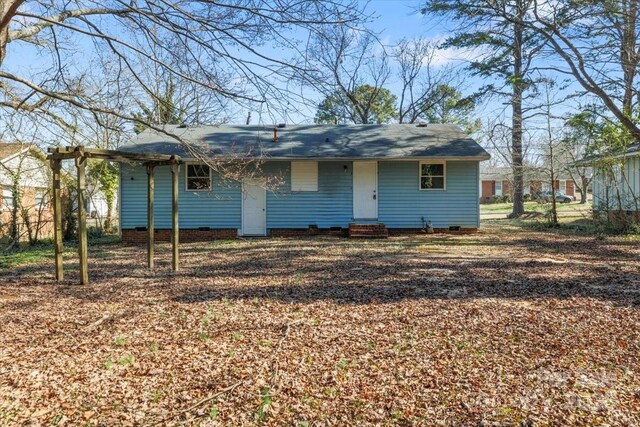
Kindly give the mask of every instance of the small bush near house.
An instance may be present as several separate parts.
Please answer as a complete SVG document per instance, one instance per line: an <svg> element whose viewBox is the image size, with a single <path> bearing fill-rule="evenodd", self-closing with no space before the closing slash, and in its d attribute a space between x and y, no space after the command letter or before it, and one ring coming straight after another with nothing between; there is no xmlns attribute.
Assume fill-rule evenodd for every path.
<svg viewBox="0 0 640 427"><path fill-rule="evenodd" d="M104 235L102 228L96 226L92 226L87 229L87 237L90 239L95 239L102 238Z"/></svg>

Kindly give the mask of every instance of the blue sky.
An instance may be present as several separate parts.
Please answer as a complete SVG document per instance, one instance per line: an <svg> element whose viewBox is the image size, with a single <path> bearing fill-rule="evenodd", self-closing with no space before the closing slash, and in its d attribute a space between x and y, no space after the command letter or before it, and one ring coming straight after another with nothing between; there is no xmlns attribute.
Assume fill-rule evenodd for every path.
<svg viewBox="0 0 640 427"><path fill-rule="evenodd" d="M426 17L417 12L422 0L373 0L368 3L368 11L377 18L370 25L374 31L378 33L383 44L391 47L403 38L423 37L436 40L443 40L450 35L456 24L441 18ZM39 68L39 64L47 65L51 58L48 53L41 57L37 49L27 48L22 43L14 43L9 45L7 60L3 66L24 76ZM466 75L463 71L465 60L471 57L470 53L451 50L438 52L437 60L439 64L459 67L455 71L462 76L462 90L466 93L470 93L476 90L485 82L481 79ZM504 100L493 100L486 103L477 111L477 115L484 119L505 113ZM313 121L314 105L299 107L300 113L290 115L288 120L296 123L308 122ZM261 117L259 111L252 111L253 123L261 123L269 124L273 121L282 121L280 117L265 114ZM76 52L71 52L69 57L78 62L78 68L82 68L87 59L81 48ZM231 118L234 123L243 123L247 113L247 109L239 108L237 113ZM394 92L398 92L398 80L394 78L385 85ZM79 47L93 49L86 40L80 42ZM283 58L287 56L287 52L278 52Z"/></svg>

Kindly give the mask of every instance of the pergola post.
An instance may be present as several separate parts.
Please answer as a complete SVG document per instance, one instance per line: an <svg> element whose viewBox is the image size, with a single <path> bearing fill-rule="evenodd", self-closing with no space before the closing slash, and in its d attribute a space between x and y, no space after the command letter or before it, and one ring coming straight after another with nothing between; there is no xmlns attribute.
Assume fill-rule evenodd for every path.
<svg viewBox="0 0 640 427"><path fill-rule="evenodd" d="M80 152L79 156L75 158L75 162L77 170L77 182L78 204L78 248L80 268L80 284L84 285L88 284L87 236L86 217L86 200L85 196L86 186L86 177L85 172L87 159L84 153Z"/></svg>
<svg viewBox="0 0 640 427"><path fill-rule="evenodd" d="M52 172L52 196L53 200L54 222L53 226L54 230L55 271L56 281L62 281L64 277L63 266L63 251L62 228L62 214L61 191L61 159L51 159L50 161Z"/></svg>
<svg viewBox="0 0 640 427"><path fill-rule="evenodd" d="M179 164L175 162L171 164L172 184L172 235L171 239L172 243L172 267L173 271L179 271L179 224L178 209L179 175Z"/></svg>
<svg viewBox="0 0 640 427"><path fill-rule="evenodd" d="M62 212L61 191L61 171L62 161L74 159L77 171L78 209L78 251L80 263L80 284L88 284L88 257L86 211L86 165L89 158L125 163L133 162L146 164L148 176L148 216L147 220L148 230L148 264L150 269L154 267L154 173L154 167L170 165L172 176L172 269L177 272L179 268L179 226L178 217L179 173L180 157L175 155L139 153L133 153L124 151L87 148L80 146L69 146L67 147L52 147L48 148L50 164L53 174L53 186L54 224L56 280L61 281L63 277Z"/></svg>
<svg viewBox="0 0 640 427"><path fill-rule="evenodd" d="M154 269L154 185L154 165L150 164L146 165L148 179L147 186L147 226L148 234L147 238L148 260L148 269Z"/></svg>

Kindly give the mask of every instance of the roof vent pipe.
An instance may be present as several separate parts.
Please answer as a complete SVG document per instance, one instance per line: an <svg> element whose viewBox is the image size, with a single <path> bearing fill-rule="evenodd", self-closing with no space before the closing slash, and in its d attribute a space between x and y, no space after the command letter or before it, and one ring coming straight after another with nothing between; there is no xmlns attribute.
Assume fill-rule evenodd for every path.
<svg viewBox="0 0 640 427"><path fill-rule="evenodd" d="M280 123L276 126L279 128L286 128L286 123Z"/></svg>

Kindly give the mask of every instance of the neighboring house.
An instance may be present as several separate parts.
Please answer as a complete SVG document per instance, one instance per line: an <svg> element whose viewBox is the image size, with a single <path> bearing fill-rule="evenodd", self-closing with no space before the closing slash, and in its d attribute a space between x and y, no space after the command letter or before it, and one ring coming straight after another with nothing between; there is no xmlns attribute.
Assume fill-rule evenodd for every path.
<svg viewBox="0 0 640 427"><path fill-rule="evenodd" d="M185 152L185 148L172 137L149 130L141 133L133 143L119 149L123 151L179 155L186 163L180 166L179 216L181 239L195 240L219 237L310 234L344 229L353 224L369 224L371 228L398 232L423 230L430 225L435 229L468 231L479 228L479 163L490 158L488 153L455 125L309 125L268 127L238 126L165 127L167 131L195 144L216 159L237 158L237 153L251 153L262 158L261 173L238 182L223 179L209 168ZM120 213L123 242L146 241L147 211L146 207L147 177L145 166L123 164L121 170ZM171 226L171 174L168 167L157 167L155 173L155 223L158 239L167 239ZM262 176L281 176L281 184L276 188L265 188Z"/></svg>
<svg viewBox="0 0 640 427"><path fill-rule="evenodd" d="M622 156L615 156L620 160L619 164L608 166L597 163L599 162L594 163L593 194L593 208L594 212L602 212L621 211L628 214L633 213L639 222L640 220L640 144L634 144Z"/></svg>
<svg viewBox="0 0 640 427"><path fill-rule="evenodd" d="M0 186L2 190L0 197L0 237L7 235L12 218L14 193L13 189L14 179L18 178L18 183L21 208L27 209L29 221L34 233L37 233L38 237L48 237L52 231L52 207L50 203L50 198L48 168L44 154L37 146L18 143L0 143ZM26 239L27 229L24 215L19 211L18 216L18 225L21 236Z"/></svg>
<svg viewBox="0 0 640 427"><path fill-rule="evenodd" d="M494 200L496 196L509 195L513 196L513 174L511 168L505 167L481 167L480 190L481 196L480 201L484 203ZM547 172L538 168L528 168L524 174L524 183L523 194L526 195L536 196L542 192L550 192L551 186L548 177ZM560 171L555 182L555 191L559 191L570 196L575 196L576 188L575 182L569 174Z"/></svg>
<svg viewBox="0 0 640 427"><path fill-rule="evenodd" d="M91 218L95 218L103 222L106 219L108 211L108 203L105 195L97 186L88 181L87 186L86 212ZM117 195L113 207L114 211L113 214L115 215L117 207Z"/></svg>

